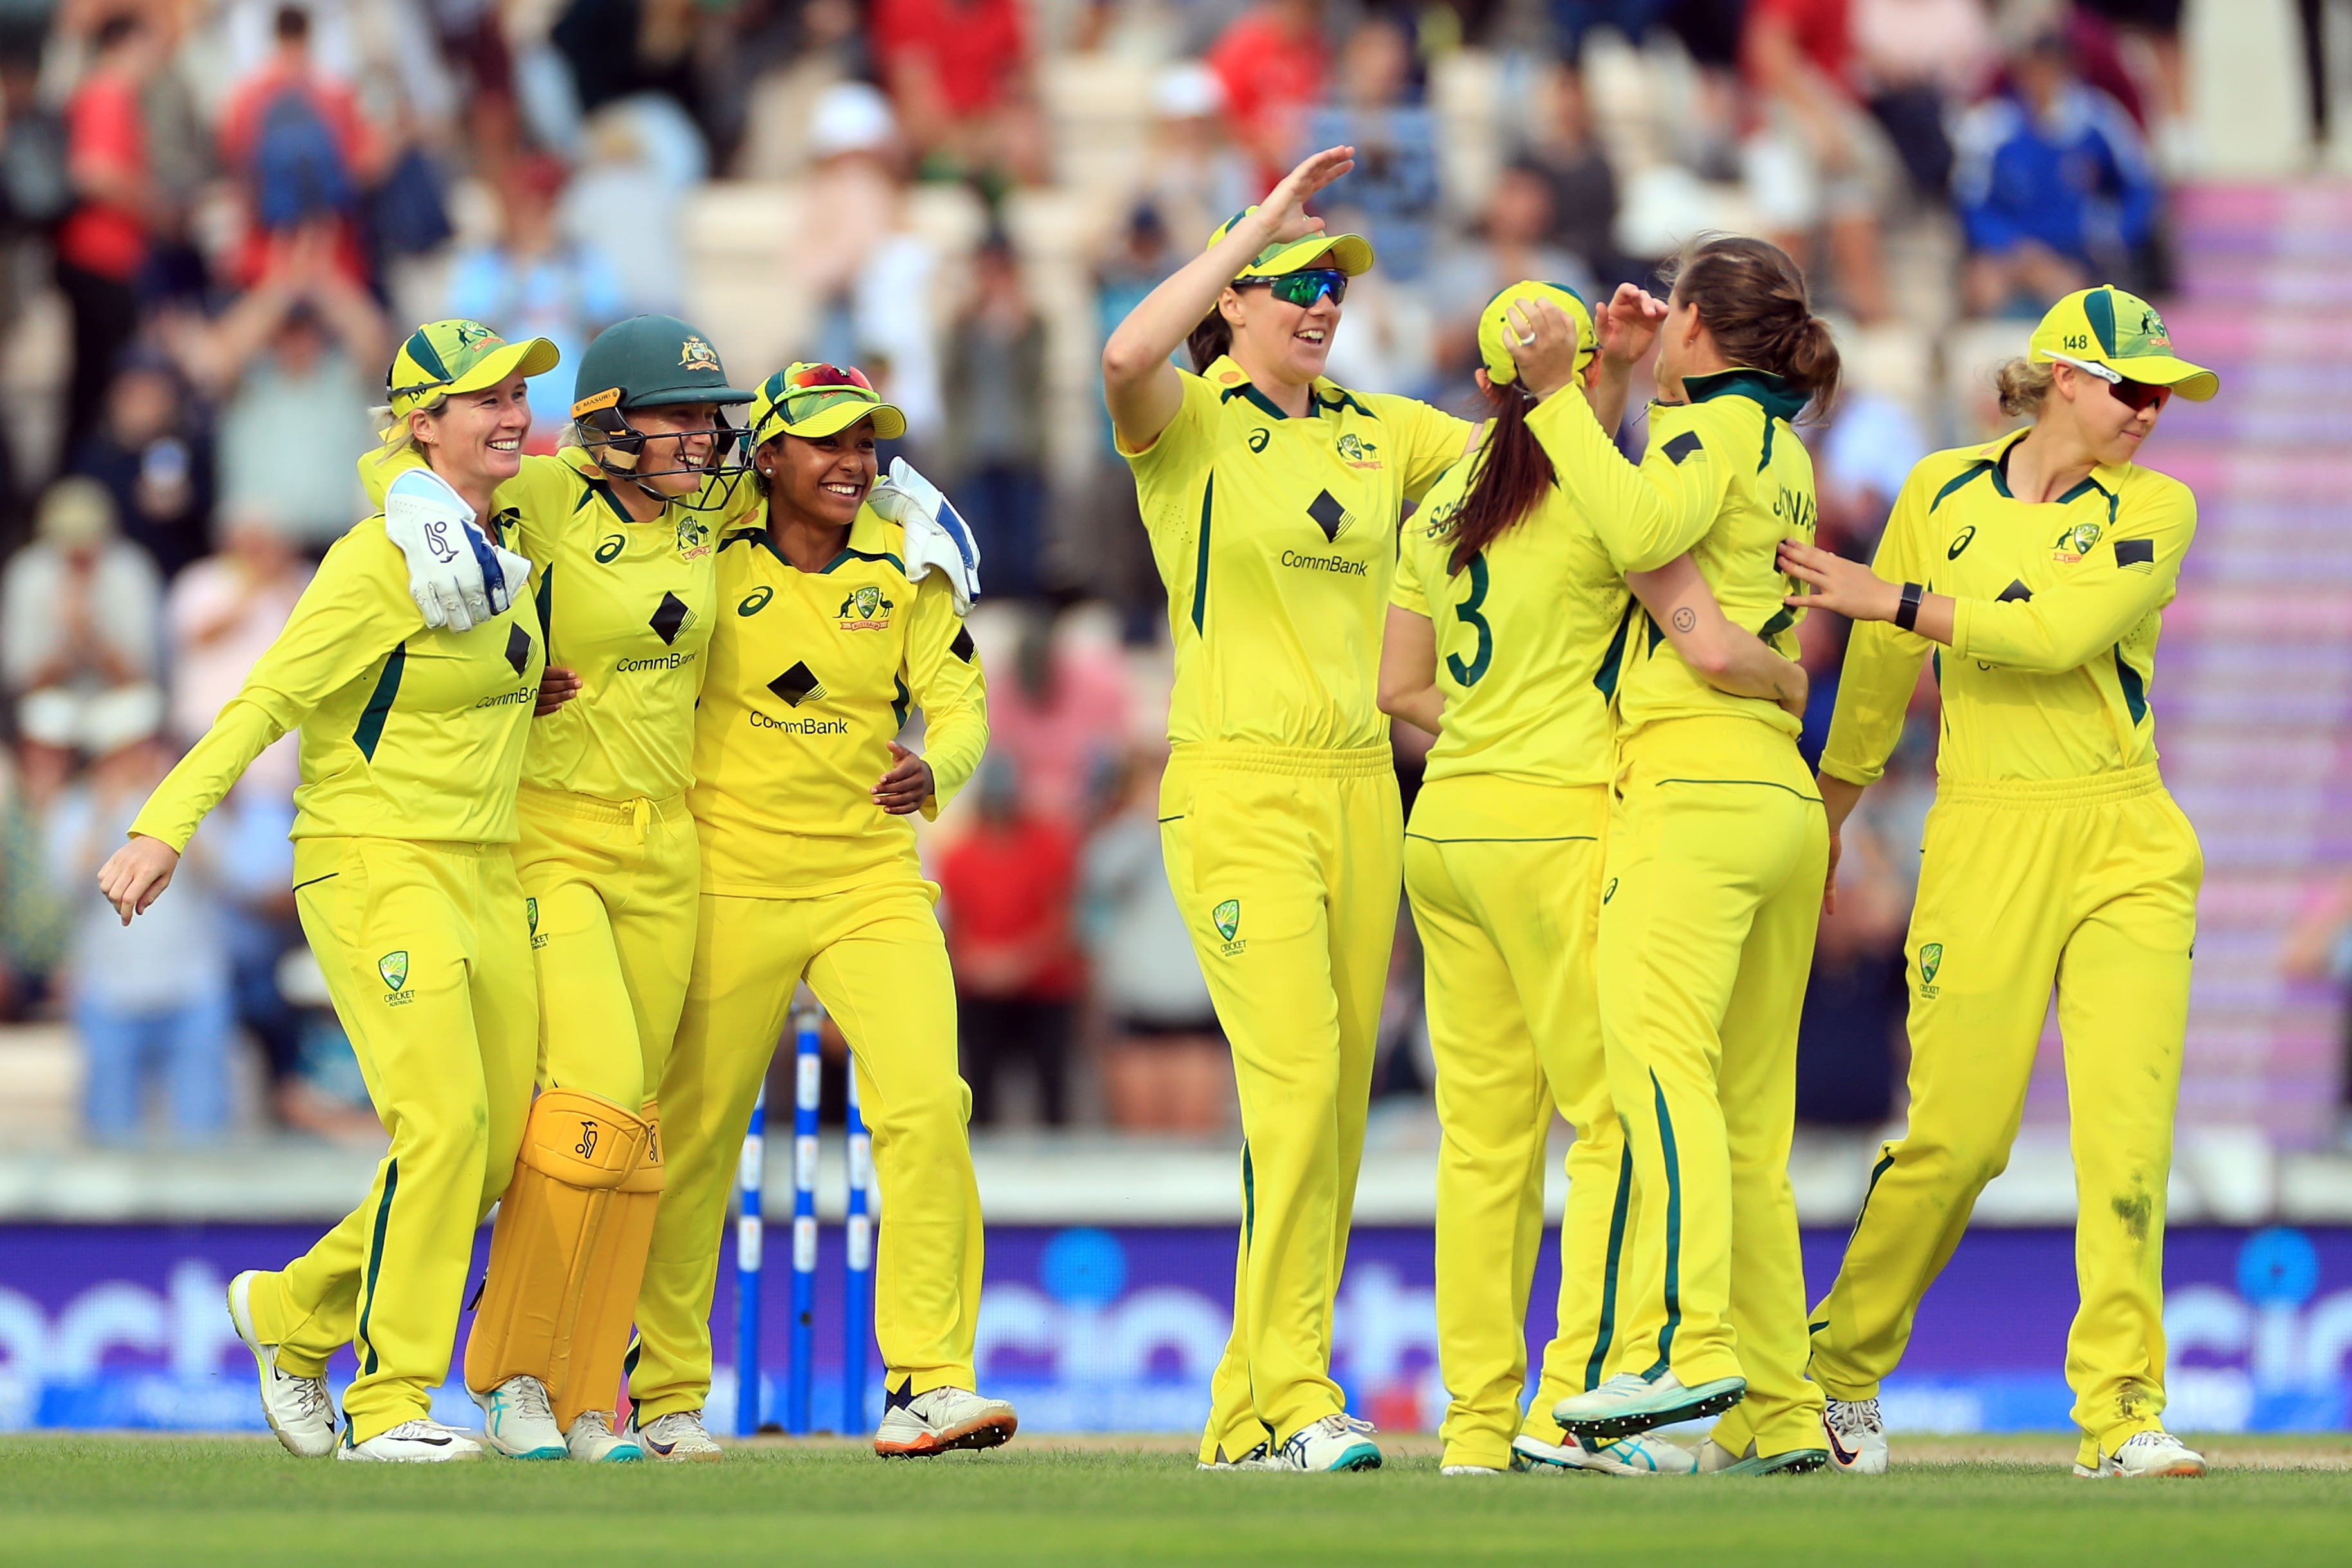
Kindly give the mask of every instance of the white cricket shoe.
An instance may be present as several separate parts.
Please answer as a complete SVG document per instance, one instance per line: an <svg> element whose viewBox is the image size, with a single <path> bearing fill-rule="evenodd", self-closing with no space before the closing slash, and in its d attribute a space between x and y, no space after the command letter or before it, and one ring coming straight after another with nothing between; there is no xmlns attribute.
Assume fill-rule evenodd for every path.
<svg viewBox="0 0 2352 1568"><path fill-rule="evenodd" d="M1670 1370L1649 1376L1628 1373L1611 1377L1596 1388L1561 1400L1553 1407L1552 1417L1572 1436L1606 1442L1664 1426L1719 1415L1743 1400L1747 1385L1742 1377L1727 1377L1686 1388Z"/></svg>
<svg viewBox="0 0 2352 1568"><path fill-rule="evenodd" d="M1554 1445L1523 1433L1513 1441L1514 1468L1555 1474L1574 1470L1624 1476L1686 1476L1697 1473L1698 1460L1696 1455L1655 1435L1643 1433L1591 1448L1575 1439L1565 1445Z"/></svg>
<svg viewBox="0 0 2352 1568"><path fill-rule="evenodd" d="M249 1299L251 1283L257 1271L248 1270L234 1276L227 1290L227 1307L236 1333L253 1355L257 1366L261 1403L267 1422L284 1448L299 1458L324 1458L336 1448L336 1418L325 1377L301 1377L280 1371L276 1364L276 1344L261 1342L253 1325Z"/></svg>
<svg viewBox="0 0 2352 1568"><path fill-rule="evenodd" d="M485 1393L468 1388L468 1394L485 1413L484 1439L491 1449L512 1459L561 1460L568 1455L565 1434L555 1423L546 1386L537 1378L519 1374Z"/></svg>
<svg viewBox="0 0 2352 1568"><path fill-rule="evenodd" d="M1284 1442L1276 1457L1279 1469L1307 1472L1338 1472L1377 1469L1382 1465L1382 1451L1366 1435L1376 1429L1371 1423L1339 1412L1309 1424Z"/></svg>
<svg viewBox="0 0 2352 1568"><path fill-rule="evenodd" d="M479 1458L485 1450L469 1434L430 1419L414 1418L401 1423L362 1443L351 1444L347 1427L344 1444L336 1449L337 1460L368 1462L442 1462Z"/></svg>
<svg viewBox="0 0 2352 1568"><path fill-rule="evenodd" d="M2076 1462L2074 1472L2077 1477L2091 1479L2133 1479L2157 1477L2201 1478L2208 1470L2205 1458L2166 1431L2157 1430L2135 1434L2111 1454L2102 1450L2095 1469Z"/></svg>
<svg viewBox="0 0 2352 1568"><path fill-rule="evenodd" d="M1270 1471L1283 1469L1281 1462L1274 1457L1269 1444L1262 1442L1237 1457L1229 1458L1221 1444L1212 1460L1199 1461L1196 1468L1204 1471Z"/></svg>
<svg viewBox="0 0 2352 1568"><path fill-rule="evenodd" d="M646 1457L639 1444L625 1436L614 1435L610 1412L591 1411L579 1414L564 1434L569 1458L585 1462L638 1462Z"/></svg>
<svg viewBox="0 0 2352 1568"><path fill-rule="evenodd" d="M1463 1464L1442 1466L1440 1473L1444 1477L1487 1477L1505 1475L1507 1471L1496 1467Z"/></svg>
<svg viewBox="0 0 2352 1568"><path fill-rule="evenodd" d="M873 1441L877 1455L885 1458L929 1457L957 1449L982 1449L1000 1446L1014 1437L1018 1424L1014 1409L1005 1401L986 1398L970 1390L942 1386L916 1396L893 1391L886 1394L886 1409Z"/></svg>
<svg viewBox="0 0 2352 1568"><path fill-rule="evenodd" d="M716 1462L724 1458L724 1449L710 1437L698 1409L670 1412L641 1425L639 1409L633 1408L625 1432L650 1459L672 1462Z"/></svg>
<svg viewBox="0 0 2352 1568"><path fill-rule="evenodd" d="M1863 1475L1884 1475L1887 1469L1890 1455L1878 1398L1851 1401L1831 1398L1826 1401L1822 1419L1832 1466L1838 1472Z"/></svg>

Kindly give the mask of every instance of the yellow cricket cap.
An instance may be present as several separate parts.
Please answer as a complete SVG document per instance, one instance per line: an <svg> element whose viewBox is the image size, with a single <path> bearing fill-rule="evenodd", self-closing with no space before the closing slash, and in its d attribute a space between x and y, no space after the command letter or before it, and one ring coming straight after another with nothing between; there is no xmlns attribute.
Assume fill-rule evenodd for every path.
<svg viewBox="0 0 2352 1568"><path fill-rule="evenodd" d="M2163 319L2144 299L2107 284L2069 294L2052 306L2032 334L2029 352L2032 362L2081 362L2105 367L2123 380L2171 388L2191 401L2204 402L2217 395L2220 382L2216 372L2176 357Z"/></svg>
<svg viewBox="0 0 2352 1568"><path fill-rule="evenodd" d="M561 356L556 345L542 337L509 343L483 323L465 319L428 322L412 332L396 351L386 377L387 400L396 419L446 395L492 387L516 375L535 376L557 366Z"/></svg>
<svg viewBox="0 0 2352 1568"><path fill-rule="evenodd" d="M1561 309L1571 323L1579 340L1574 369L1580 374L1597 351L1597 334L1591 310L1580 294L1566 285L1526 279L1504 288L1480 311L1477 338L1481 359L1491 381L1499 385L1516 382L1519 371L1512 351L1517 345L1517 329L1509 319L1511 306L1546 300Z"/></svg>
<svg viewBox="0 0 2352 1568"><path fill-rule="evenodd" d="M1334 267L1351 277L1372 270L1376 257L1370 242L1362 235L1351 234L1317 234L1267 246L1236 276L1242 278L1257 278L1306 270L1321 265ZM1254 205L1231 217L1210 235L1203 250L1213 248L1227 236L1234 225L1259 209Z"/></svg>
<svg viewBox="0 0 2352 1568"><path fill-rule="evenodd" d="M765 379L752 397L750 414L750 444L754 450L779 434L812 439L834 434L870 417L881 440L903 436L908 425L901 409L885 401L860 370L825 363L796 362Z"/></svg>

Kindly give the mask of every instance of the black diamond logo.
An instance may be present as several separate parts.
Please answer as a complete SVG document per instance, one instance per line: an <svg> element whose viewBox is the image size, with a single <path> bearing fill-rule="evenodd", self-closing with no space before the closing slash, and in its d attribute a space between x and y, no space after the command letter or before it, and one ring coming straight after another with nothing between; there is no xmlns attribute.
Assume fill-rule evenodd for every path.
<svg viewBox="0 0 2352 1568"><path fill-rule="evenodd" d="M651 627L666 644L674 644L677 636L688 622L690 615L688 606L673 593L666 592L650 620Z"/></svg>
<svg viewBox="0 0 2352 1568"><path fill-rule="evenodd" d="M1321 492L1307 509L1309 516L1323 532L1328 540L1335 541L1353 519L1345 507L1326 489Z"/></svg>
<svg viewBox="0 0 2352 1568"><path fill-rule="evenodd" d="M506 651L506 658L519 677L523 674L530 662L532 650L531 638L519 626L511 626Z"/></svg>
<svg viewBox="0 0 2352 1568"><path fill-rule="evenodd" d="M770 684L770 689L789 705L796 707L805 701L824 696L824 689L818 679L804 663L796 664Z"/></svg>

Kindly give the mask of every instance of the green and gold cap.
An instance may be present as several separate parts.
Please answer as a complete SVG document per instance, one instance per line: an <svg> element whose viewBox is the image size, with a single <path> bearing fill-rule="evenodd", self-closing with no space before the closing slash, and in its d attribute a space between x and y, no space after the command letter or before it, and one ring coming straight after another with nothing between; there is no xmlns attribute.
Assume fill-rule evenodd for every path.
<svg viewBox="0 0 2352 1568"><path fill-rule="evenodd" d="M557 366L561 355L555 344L541 337L509 343L484 324L470 319L447 319L425 324L415 330L398 348L386 377L387 401L395 418L429 405L443 396L492 387L516 375L535 376Z"/></svg>
<svg viewBox="0 0 2352 1568"><path fill-rule="evenodd" d="M2220 380L2215 372L2176 357L2164 320L2144 299L2107 284L2063 296L2044 316L2031 339L2030 356L2033 362L2081 362L2105 367L2123 379L2146 384L2169 387L2191 401L2204 402L2217 395Z"/></svg>
<svg viewBox="0 0 2352 1568"><path fill-rule="evenodd" d="M767 378L752 396L750 417L750 445L755 449L780 434L812 439L832 435L871 416L879 439L895 439L904 435L908 423L899 408L883 400L862 371L819 362L796 362Z"/></svg>
<svg viewBox="0 0 2352 1568"><path fill-rule="evenodd" d="M1369 272L1375 265L1375 254L1370 240L1355 234L1317 234L1267 246L1236 276L1240 278L1262 278L1328 265L1352 277ZM1230 233L1234 225L1259 209L1254 205L1231 217L1210 235L1203 250L1213 248Z"/></svg>
<svg viewBox="0 0 2352 1568"><path fill-rule="evenodd" d="M1546 300L1564 311L1579 339L1574 370L1580 375L1597 351L1597 334L1591 310L1579 293L1562 284L1524 279L1503 289L1483 308L1478 319L1477 340L1482 361L1491 381L1499 385L1515 382L1519 371L1511 350L1517 347L1517 329L1508 319L1511 306Z"/></svg>

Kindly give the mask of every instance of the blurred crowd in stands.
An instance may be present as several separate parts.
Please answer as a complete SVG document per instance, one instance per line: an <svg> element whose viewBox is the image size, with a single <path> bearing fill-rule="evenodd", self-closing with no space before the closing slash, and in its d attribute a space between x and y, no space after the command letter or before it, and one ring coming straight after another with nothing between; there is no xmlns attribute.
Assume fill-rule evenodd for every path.
<svg viewBox="0 0 2352 1568"><path fill-rule="evenodd" d="M609 322L645 309L687 313L719 342L740 385L795 357L863 364L910 416L906 451L954 495L982 537L993 747L983 776L927 843L962 987L966 1061L980 1119L1203 1133L1230 1122L1230 1069L1160 862L1155 805L1168 663L1157 578L1097 401L1092 358L1108 326L1307 149L1349 141L1360 152L1325 214L1375 239L1381 268L1350 294L1332 369L1341 382L1466 406L1477 307L1522 276L1605 292L1708 226L1766 233L1805 261L1843 327L1853 390L1815 442L1825 540L1865 555L1913 459L1988 428L1989 393L1958 373L1972 330L2009 350L2057 294L2096 279L2160 292L2167 270L2162 172L2193 158L2172 0L0 0L0 673L10 765L0 796L0 1017L68 1020L81 1044L88 1137L217 1139L262 1123L331 1134L365 1122L364 1100L290 915L290 738L248 776L152 915L124 931L95 894L91 873L154 780L214 714L281 623L320 551L365 509L353 476L394 331L455 314L576 350ZM1882 1124L1900 1086L1901 935L1934 758L1927 722L1852 829L1805 1025L1802 1113L1828 1124ZM1382 1092L1426 1093L1415 947L1402 918ZM1843 633L1820 615L1804 627L1820 746ZM571 400L568 365L533 385L537 444L551 449ZM1420 748L1398 740L1409 788Z"/></svg>

